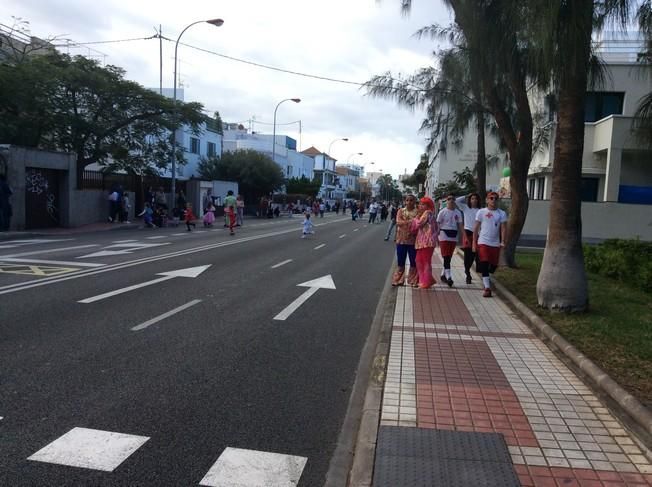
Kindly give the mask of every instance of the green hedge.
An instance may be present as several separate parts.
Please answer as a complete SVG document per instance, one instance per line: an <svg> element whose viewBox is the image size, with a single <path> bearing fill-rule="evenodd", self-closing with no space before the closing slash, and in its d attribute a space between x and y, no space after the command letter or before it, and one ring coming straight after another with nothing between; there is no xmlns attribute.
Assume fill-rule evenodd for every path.
<svg viewBox="0 0 652 487"><path fill-rule="evenodd" d="M609 239L598 245L584 245L584 252L586 269L592 272L628 283L638 287L647 292L652 292L652 243L638 240Z"/></svg>

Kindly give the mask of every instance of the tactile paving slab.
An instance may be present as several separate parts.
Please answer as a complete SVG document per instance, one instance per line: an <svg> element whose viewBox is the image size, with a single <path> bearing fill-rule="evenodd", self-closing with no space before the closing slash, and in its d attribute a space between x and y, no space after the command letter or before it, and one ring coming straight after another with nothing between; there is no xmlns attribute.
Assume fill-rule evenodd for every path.
<svg viewBox="0 0 652 487"><path fill-rule="evenodd" d="M389 426L380 426L377 443L373 487L426 487L435 486L458 487L519 487L520 483L513 467L509 451L502 435L494 433L462 432L455 431Z"/></svg>

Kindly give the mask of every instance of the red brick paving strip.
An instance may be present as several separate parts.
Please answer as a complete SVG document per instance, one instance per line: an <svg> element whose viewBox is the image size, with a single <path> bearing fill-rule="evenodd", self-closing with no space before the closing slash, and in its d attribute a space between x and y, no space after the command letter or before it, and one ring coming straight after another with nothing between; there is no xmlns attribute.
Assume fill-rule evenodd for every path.
<svg viewBox="0 0 652 487"><path fill-rule="evenodd" d="M454 325L473 326L477 326L459 294L456 292L444 291L446 292L435 292L419 290L412 293L413 299L413 317L415 322Z"/></svg>
<svg viewBox="0 0 652 487"><path fill-rule="evenodd" d="M491 432L502 433L508 445L539 447L538 442L514 392L491 351L485 342L466 340L451 340L415 337L415 365L417 392L417 427L462 431ZM652 486L652 475L573 468L530 466L518 464L514 466L523 487L617 487Z"/></svg>
<svg viewBox="0 0 652 487"><path fill-rule="evenodd" d="M417 390L417 426L422 427L462 431L493 432L503 433L507 445L537 447L539 445L517 397L486 343L481 341L436 339L415 337L415 366Z"/></svg>

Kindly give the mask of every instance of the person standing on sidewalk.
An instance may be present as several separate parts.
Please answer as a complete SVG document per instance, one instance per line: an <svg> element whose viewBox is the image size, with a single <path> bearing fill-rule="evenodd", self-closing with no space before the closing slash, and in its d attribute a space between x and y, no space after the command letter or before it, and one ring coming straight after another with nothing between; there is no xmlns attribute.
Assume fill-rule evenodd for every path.
<svg viewBox="0 0 652 487"><path fill-rule="evenodd" d="M237 201L232 190L229 190L225 199L224 206L225 215L229 216L228 217L230 235L235 235L234 231L233 229L235 225L237 206Z"/></svg>
<svg viewBox="0 0 652 487"><path fill-rule="evenodd" d="M483 286L484 286L483 297L492 297L490 274L495 271L498 265L501 247L504 247L507 216L505 212L497 207L498 194L492 191L487 194L487 207L479 210L476 215L476 221L473 236L473 251L477 252L479 261L479 269L482 274Z"/></svg>
<svg viewBox="0 0 652 487"><path fill-rule="evenodd" d="M432 273L432 257L437 241L437 224L434 212L435 207L432 199L428 197L424 197L420 199L419 210L420 214L412 225L418 229L415 242L416 256L416 263L418 275L418 285L412 285L421 289L428 289L437 282Z"/></svg>
<svg viewBox="0 0 652 487"><path fill-rule="evenodd" d="M471 285L472 279L470 269L477 256L473 250L473 232L475 224L475 218L477 213L480 208L480 197L478 193L472 193L467 196L461 196L455 200L457 207L462 211L464 218L464 231L462 241L462 249L464 253L464 265L466 277L466 283Z"/></svg>
<svg viewBox="0 0 652 487"><path fill-rule="evenodd" d="M446 282L450 288L453 284L451 270L451 260L457 243L458 235L463 233L463 229L462 222L463 216L460 210L456 209L454 196L451 194L446 197L446 207L441 210L437 216L437 222L439 229L439 240L440 250L443 261L443 273L441 277L442 282Z"/></svg>
<svg viewBox="0 0 652 487"><path fill-rule="evenodd" d="M404 282L406 258L409 257L410 265L410 270L407 277L408 285L418 284L418 277L416 263L416 255L415 244L416 234L411 231L412 221L417 217L416 198L414 195L407 195L405 201L405 206L397 211L396 218L396 238L397 268L392 277L392 286L402 286Z"/></svg>

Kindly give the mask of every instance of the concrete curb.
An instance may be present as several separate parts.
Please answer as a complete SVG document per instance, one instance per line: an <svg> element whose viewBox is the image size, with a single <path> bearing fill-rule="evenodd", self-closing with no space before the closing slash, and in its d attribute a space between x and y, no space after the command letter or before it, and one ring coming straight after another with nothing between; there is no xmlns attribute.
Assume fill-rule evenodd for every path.
<svg viewBox="0 0 652 487"><path fill-rule="evenodd" d="M525 319L532 328L538 331L547 339L591 380L597 388L616 403L622 409L624 413L632 419L645 435L645 443L649 443L649 438L652 438L652 412L626 391L605 372L561 336L500 283L493 279L494 284L499 294L513 306Z"/></svg>
<svg viewBox="0 0 652 487"><path fill-rule="evenodd" d="M380 414L380 405L384 380L386 357L389 351L389 338L388 333L391 327L396 295L391 292L391 271L384 285L369 333L361 354L346 414L332 459L325 479L324 487L370 487L372 479L376 439Z"/></svg>

